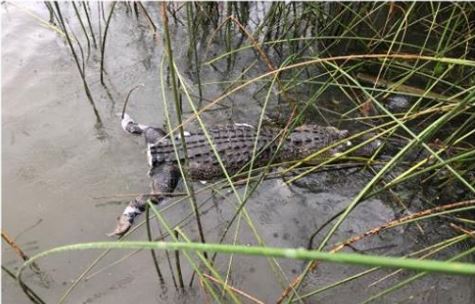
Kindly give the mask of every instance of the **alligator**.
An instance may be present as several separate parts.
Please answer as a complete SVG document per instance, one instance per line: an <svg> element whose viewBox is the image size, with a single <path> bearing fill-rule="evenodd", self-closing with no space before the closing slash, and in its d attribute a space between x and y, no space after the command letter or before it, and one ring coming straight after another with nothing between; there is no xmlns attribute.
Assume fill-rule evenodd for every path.
<svg viewBox="0 0 475 304"><path fill-rule="evenodd" d="M208 135L202 131L194 132L184 132L184 138L188 161L185 163L185 155L180 136L176 136L172 138L159 128L138 124L125 113L122 119L122 127L127 133L144 136L147 147L147 156L150 167L149 175L151 179L151 193L139 195L131 201L117 220L116 229L108 235L121 236L129 230L137 216L144 212L148 200L157 205L174 191L181 176L178 164L186 164L185 170L191 180L206 181L225 176L223 169L231 176L237 173L250 163L254 154L253 168L266 166L270 161L277 163L302 159L349 136L349 132L332 127L327 127L311 124L303 125L292 130L288 135L283 137L283 129L271 127L262 127L258 135L257 129L250 125L244 124L225 125L208 129ZM337 145L326 152L327 156L340 151L343 145ZM210 146L208 138L212 140L214 149ZM216 153L220 155L221 165L219 162Z"/></svg>

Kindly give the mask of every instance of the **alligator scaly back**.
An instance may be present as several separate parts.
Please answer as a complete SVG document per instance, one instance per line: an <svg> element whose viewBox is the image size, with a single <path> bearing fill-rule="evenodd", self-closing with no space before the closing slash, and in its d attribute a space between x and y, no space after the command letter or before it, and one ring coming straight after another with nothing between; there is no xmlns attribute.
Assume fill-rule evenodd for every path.
<svg viewBox="0 0 475 304"><path fill-rule="evenodd" d="M283 138L284 130L276 128L264 128L258 133L256 128L246 124L236 124L210 128L208 132L209 139L203 131L185 133L188 160L187 173L192 180L210 180L224 176L223 168L218 160L218 154L225 169L229 175L233 175L244 168L254 156L254 167L262 167L271 161L278 162L297 160L304 158L348 136L348 131L334 128L315 125L304 125L293 130L287 137ZM128 133L144 136L147 147L147 156L150 167L150 171L152 194L142 195L131 201L120 217L118 225L112 235L122 235L130 228L135 218L145 210L146 201L150 200L157 204L163 200L169 192L173 192L180 176L177 163L184 164L185 155L181 141L177 136L173 140L161 129L138 124L124 112L122 122L122 128ZM331 149L330 154L337 150Z"/></svg>

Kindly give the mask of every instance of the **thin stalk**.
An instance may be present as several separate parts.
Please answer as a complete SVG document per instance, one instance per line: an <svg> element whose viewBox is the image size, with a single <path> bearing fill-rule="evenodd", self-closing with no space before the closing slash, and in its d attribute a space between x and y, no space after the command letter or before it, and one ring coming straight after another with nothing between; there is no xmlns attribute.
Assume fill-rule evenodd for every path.
<svg viewBox="0 0 475 304"><path fill-rule="evenodd" d="M109 27L113 12L115 7L118 2L113 2L105 25L104 35L102 41L101 55L100 74L100 80L102 85L105 86L103 77L104 73L104 63L105 47L107 35Z"/></svg>
<svg viewBox="0 0 475 304"><path fill-rule="evenodd" d="M201 280L204 284L203 284L216 301L216 302L220 303L219 299L215 291L206 279L204 281L204 277L198 266L197 266L195 261L189 253L185 251L182 252L186 258L194 271L200 276ZM173 242L177 242L178 240L170 226L167 222L153 205L149 201L149 205L154 213L156 217L162 225L166 230L173 240ZM177 225L175 228L180 234L184 240L188 243L190 242L183 233L182 234ZM207 260L202 254L198 253L196 254L202 259L205 263ZM209 270L218 277L220 275L211 269ZM232 292L230 296L233 296ZM200 244L207 245L202 243Z"/></svg>
<svg viewBox="0 0 475 304"><path fill-rule="evenodd" d="M157 31L157 27L154 23L152 19L143 5L142 2L139 1L138 4L142 10L142 11L147 19L152 28L154 33L158 32Z"/></svg>
<svg viewBox="0 0 475 304"><path fill-rule="evenodd" d="M75 2L73 0L72 4L76 15L79 21L81 27L86 38L87 44L87 56L86 61L88 61L90 56L90 42L89 37L84 24L80 15L77 7ZM78 42L79 44L79 39ZM84 71L84 66L83 69Z"/></svg>
<svg viewBox="0 0 475 304"><path fill-rule="evenodd" d="M443 250L455 245L459 244L469 238L465 235L459 235L452 238L445 240L441 242L411 253L405 257L416 257L421 254L426 253L423 257L424 258L435 255ZM363 271L357 274L346 278L342 280L323 287L316 290L300 296L301 301L302 300L317 294L333 288L344 284L367 275L381 269L380 267L376 267ZM401 272L398 269L397 272ZM296 302L297 300L292 301Z"/></svg>
<svg viewBox="0 0 475 304"><path fill-rule="evenodd" d="M212 275L216 276L218 282L219 282L224 285L224 282L217 270L211 265L209 261L202 253L197 251L196 254L201 261L203 265L207 268ZM237 298L234 291L228 286L225 286L225 288L234 303L240 303L240 302ZM192 243L190 239L178 228L177 227L177 231L181 236L187 243L188 244ZM200 276L202 280L205 276L205 273L201 273ZM207 245L202 243L201 243L203 245Z"/></svg>
<svg viewBox="0 0 475 304"><path fill-rule="evenodd" d="M397 284L390 288L386 289L379 293L373 296L372 296L362 303L363 304L369 303L400 288L425 276L429 273L425 272L422 272L415 275L397 283ZM475 251L475 246L471 248L447 260L450 262L455 261L463 257L472 255Z"/></svg>
<svg viewBox="0 0 475 304"><path fill-rule="evenodd" d="M259 304L263 304L265 303L260 300L259 300L252 296L238 289L227 285L222 287L227 287L233 291L234 292L238 294L255 303ZM203 274L204 276L205 277L218 284L222 285L222 283L218 280L211 276L207 274Z"/></svg>
<svg viewBox="0 0 475 304"><path fill-rule="evenodd" d="M74 32L74 31L71 30L71 34L72 34L74 39L77 43L80 53L81 57L82 69L83 74L85 75L86 73L86 62L84 54L84 51L81 43Z"/></svg>
<svg viewBox="0 0 475 304"><path fill-rule="evenodd" d="M179 285L182 290L184 290L184 284L182 272L181 267L179 254L179 250L175 250L175 256L176 268L178 276ZM175 232L175 237L178 241L179 239L179 233L176 229Z"/></svg>
<svg viewBox="0 0 475 304"><path fill-rule="evenodd" d="M160 284L165 284L164 279L161 271L159 265L158 259L154 250L152 248L150 251L155 268L160 282ZM148 241L151 242L153 241L152 235L150 222L149 215L150 212L147 204L146 211L146 226Z"/></svg>
<svg viewBox="0 0 475 304"><path fill-rule="evenodd" d="M226 245L207 243L206 244L194 242L166 242L160 241L156 242L138 241L117 242L98 242L80 243L56 247L40 253L32 257L20 267L17 273L17 277L20 281L24 271L30 264L39 259L53 254L71 251L98 249L140 249L177 250L181 250L185 252L193 251L198 252L218 252L226 254L239 254L249 256L262 256L300 260L319 260L324 262L337 263L366 266L377 266L389 268L398 268L423 272L443 273L457 275L475 275L475 265L471 263L453 262L461 257L460 255L452 258L448 261L430 260L423 260L411 258L381 256L342 252L336 253L332 253L313 250L308 250L301 248L286 248L239 245ZM463 253L463 256L475 251L475 246Z"/></svg>
<svg viewBox="0 0 475 304"><path fill-rule="evenodd" d="M97 2L97 13L98 31L98 44L100 48L101 50L102 48L102 23L100 15L101 15L101 7L100 2Z"/></svg>
<svg viewBox="0 0 475 304"><path fill-rule="evenodd" d="M94 48L98 49L97 48L97 45L94 33L91 22L88 10L90 10L89 5L87 2L82 2L83 7L86 17L89 29L93 43Z"/></svg>
<svg viewBox="0 0 475 304"><path fill-rule="evenodd" d="M47 8L49 12L49 23L54 24L55 17L55 13L53 8L50 2L49 1L45 1L43 2Z"/></svg>
<svg viewBox="0 0 475 304"><path fill-rule="evenodd" d="M170 273L172 277L172 279L175 289L176 290L178 291L179 290L178 287L173 269L172 263L170 257L169 251L165 251L165 253L167 261L169 268ZM164 234L159 227L160 234L163 235L165 235ZM177 226L179 225L178 223Z"/></svg>
<svg viewBox="0 0 475 304"><path fill-rule="evenodd" d="M203 97L201 80L200 71L201 63L198 56L196 40L196 28L194 25L193 20L195 19L193 13L192 2L186 3L188 28L190 43L190 47L192 51L194 58L194 64L197 83L198 88L199 100L198 107L201 108ZM190 61L191 64L191 58Z"/></svg>
<svg viewBox="0 0 475 304"><path fill-rule="evenodd" d="M81 68L78 57L75 50L70 37L67 30L59 5L55 0L54 5L58 14L60 23L65 35L67 41L73 56L78 70L82 79L86 95L93 109L94 113L96 117L96 124L98 128L102 128L103 124L96 106L86 80L86 77L83 70Z"/></svg>
<svg viewBox="0 0 475 304"><path fill-rule="evenodd" d="M27 261L29 258L29 256L24 253L24 252L16 242L7 234L5 230L1 231L1 236L2 238L13 250L23 261ZM38 267L36 265L32 265L36 268Z"/></svg>
<svg viewBox="0 0 475 304"><path fill-rule="evenodd" d="M40 304L44 304L47 302L45 302L29 287L25 284L23 283L22 287L25 294L33 303ZM16 281L17 279L16 275L8 269L3 265L2 264L1 268L4 272L14 280Z"/></svg>
<svg viewBox="0 0 475 304"><path fill-rule="evenodd" d="M181 108L179 104L180 99L179 97L176 78L176 74L172 50L171 45L171 40L169 31L167 9L167 5L164 1L160 6L163 23L164 30L165 34L165 44L169 65L173 90L177 120L179 126L180 138L184 153L185 157L185 166L186 168L189 161L187 149L184 132L182 125ZM206 243L199 212L194 194L193 189L190 184L191 200L195 214L199 233L200 239L202 243ZM184 182L187 183L188 178L188 174L185 169L184 174ZM206 251L204 254L207 259Z"/></svg>
<svg viewBox="0 0 475 304"><path fill-rule="evenodd" d="M105 14L104 3L105 2L99 2L100 6L100 17L102 17L103 21L106 22Z"/></svg>

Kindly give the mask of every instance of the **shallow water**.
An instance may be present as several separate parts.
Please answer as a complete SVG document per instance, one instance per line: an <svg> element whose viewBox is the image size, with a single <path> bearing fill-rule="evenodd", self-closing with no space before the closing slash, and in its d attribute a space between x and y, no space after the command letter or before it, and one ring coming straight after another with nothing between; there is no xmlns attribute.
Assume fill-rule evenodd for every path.
<svg viewBox="0 0 475 304"><path fill-rule="evenodd" d="M94 49L87 66L88 82L104 125L103 130L97 130L92 109L86 98L79 74L64 40L54 31L41 25L28 11L48 20L47 11L42 3L19 4L3 3L2 11L2 231L7 232L30 257L49 248L73 243L110 240L104 235L113 229L116 216L120 215L131 194L149 191L143 140L126 134L121 130L118 115L128 90L140 82L146 86L134 94L129 110L137 121L160 126L164 121L161 97L159 68L163 52L161 40L154 40L146 24L125 13L125 6L119 5L112 21L106 51L107 91L99 82L99 52ZM281 179L268 180L261 185L248 203L248 209L262 238L268 246L291 247L305 247L312 232L348 203L370 176L360 172L349 171L336 174L315 174L288 188ZM183 292L176 292L172 284L166 262L161 263L167 285L159 286L149 251L139 251L115 264L110 264L132 252L116 250L105 257L78 286L69 297L68 303L155 303L186 303L193 300L202 301L207 299L197 283ZM45 275L42 279L29 272L25 280L47 303L56 302L76 278L101 252L91 250L56 255L40 260L38 264ZM384 299L389 302L405 300L412 303L474 303L474 292L469 278L435 275L426 277ZM234 257L230 284L266 302L274 302L279 296L283 287L264 258ZM414 229L399 228L358 244L357 248L377 254L399 255L416 250L429 242ZM394 218L397 214L390 202L372 198L356 210L344 224L335 238L341 239L360 233ZM260 113L260 103L252 97L255 87L249 87L223 102L226 107L203 116L209 125L231 121L256 122ZM198 202L204 202L203 223L208 242L214 242L233 214L235 199L229 193L226 200L210 197L210 191L198 195ZM366 287L387 272L378 272L339 288L338 300L349 303L361 300L409 275L405 271L374 287ZM324 264L316 274L311 275L307 285L320 287L355 273L363 268ZM2 272L2 292L4 303L24 303L28 301L16 283ZM174 223L191 213L190 205L186 200L165 211L168 222ZM290 280L303 269L305 262L279 260L284 280ZM3 266L15 271L22 264L17 256L5 243L2 249ZM243 223L239 235L240 244L256 244L256 239ZM217 97L226 85L208 84L204 95L210 99ZM217 71L203 70L203 82L210 83L224 79ZM175 54L181 71L186 71L186 47L181 47ZM332 304L333 290L310 300ZM196 226L193 221L184 227L185 232L197 239ZM142 228L130 237L137 240L146 240L146 230ZM218 260L224 275L228 259L221 255ZM247 56L239 56L237 65L251 61L252 52ZM174 39L185 41L185 33L177 31ZM184 262L184 277L189 281L190 269ZM150 11L156 15L157 7L151 6ZM158 253L161 260L165 260L164 253ZM195 189L204 187L196 182Z"/></svg>

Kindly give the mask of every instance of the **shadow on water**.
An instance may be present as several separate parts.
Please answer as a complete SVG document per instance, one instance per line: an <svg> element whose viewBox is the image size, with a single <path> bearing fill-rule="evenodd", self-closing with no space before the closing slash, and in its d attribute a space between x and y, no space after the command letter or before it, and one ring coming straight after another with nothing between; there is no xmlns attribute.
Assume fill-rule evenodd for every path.
<svg viewBox="0 0 475 304"><path fill-rule="evenodd" d="M242 214L236 215L236 200L228 187L193 184L206 241L258 245L260 239L270 247L319 247L338 216L394 155L403 148L411 137L390 125L388 116L349 78L342 77L347 73L369 84L366 88L401 119L412 105L433 114L426 116L412 113L406 124L418 132L441 115L438 107L453 106L452 97L464 103L474 74L473 66L441 62L410 65L390 59L337 62L279 70L305 60L351 54L383 54L396 43L400 53L428 52L441 30L427 36L412 35L429 29L413 20L412 12L427 21L431 15L427 6L414 4L242 2L170 3L167 7L173 51L177 72L184 76L185 88L181 87L183 120L194 114L183 93L186 87L201 110L222 95L244 86L201 115L208 126L237 122L258 124L264 106L269 118L291 114L288 103L297 105L294 122L309 121L348 129L355 133L373 128L373 133L387 132L374 164L351 158L344 165L330 164L295 180L290 186L285 182L314 167L300 168L284 174L274 171L255 188L245 205L254 225L250 225ZM161 66L166 54L159 4L145 2L17 3L3 2L2 7L2 212L2 231L8 231L11 242L2 247L2 295L5 302L20 303L26 298L12 277L22 262L12 248L14 243L30 256L59 245L106 240L105 234L113 228L116 217L131 197L149 192L146 160L142 138L124 135L119 122L124 99L135 85L144 83L127 108L137 121L160 127L167 124L162 99L172 108L174 95L169 78L162 92ZM197 280L192 268L183 253L154 251L155 268L148 250L116 250L103 254L93 250L60 254L39 260L40 275L33 270L23 277L33 301L50 303L64 297L75 303L147 303L159 301L169 303L205 302L211 299ZM427 158L427 166L437 164L425 148L409 153L381 179L381 183L363 198L335 233L326 249L336 240L346 240L401 217L444 204L473 199L472 193L448 171L439 167L410 182L384 188L414 164ZM474 243L452 241L455 234L450 224L470 223L470 217L451 214L388 229L352 244L344 250L386 256L425 256L449 260ZM410 271L370 270L362 267L321 263L316 271L308 274L299 289L299 296L318 291L302 301L311 303L362 302L412 277ZM275 302L294 279L309 266L304 262L290 259L274 261L263 258L216 255L215 265L231 287L243 292L242 301ZM423 303L472 303L475 298L474 278L443 275L428 275L388 294L384 301ZM430 140L430 145L448 159L473 149L473 109L468 106L462 123L443 124L446 140ZM196 241L200 240L192 206L178 194L160 209L170 226ZM474 61L474 47L458 39L442 37L451 56ZM172 239L153 219L148 230L141 227L127 238L131 240ZM434 8L449 21L457 19L457 32L465 26L450 4L434 4ZM475 168L467 162L455 167L473 185ZM410 30L399 42L392 39L402 33L400 20L405 20ZM267 72L278 76L273 83L271 77L242 85ZM360 23L353 19L355 12L372 12ZM221 293L221 284L212 276L208 283ZM441 79L441 90L430 90L434 78ZM464 3L468 16L474 16L474 8ZM243 197L249 189L240 186L237 193ZM200 127L195 120L185 127L191 129ZM359 40L354 37L355 28L362 34ZM78 276L93 265L79 282ZM392 61L386 70L382 60ZM460 81L449 82L455 74ZM466 53L459 54L457 43ZM183 184L176 192L185 192Z"/></svg>

